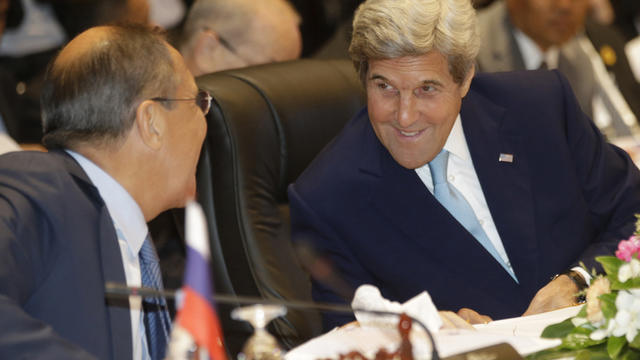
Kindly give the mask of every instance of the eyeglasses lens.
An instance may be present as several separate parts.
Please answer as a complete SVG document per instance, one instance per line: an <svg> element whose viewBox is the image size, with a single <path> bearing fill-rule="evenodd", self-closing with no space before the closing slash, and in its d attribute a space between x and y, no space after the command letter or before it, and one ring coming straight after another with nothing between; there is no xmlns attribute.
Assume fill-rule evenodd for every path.
<svg viewBox="0 0 640 360"><path fill-rule="evenodd" d="M201 91L197 94L196 101L198 105L201 109L205 116L208 112L210 108L211 103L211 99L212 99L208 92L204 91Z"/></svg>

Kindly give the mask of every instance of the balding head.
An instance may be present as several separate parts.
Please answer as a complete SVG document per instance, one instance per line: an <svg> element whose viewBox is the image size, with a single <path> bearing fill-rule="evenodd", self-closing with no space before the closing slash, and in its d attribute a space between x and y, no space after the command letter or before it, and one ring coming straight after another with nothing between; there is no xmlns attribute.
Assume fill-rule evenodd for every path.
<svg viewBox="0 0 640 360"><path fill-rule="evenodd" d="M196 0L189 12L185 26L181 50L187 64L194 75L264 63L296 59L300 56L302 45L299 27L300 17L292 6L285 0Z"/></svg>
<svg viewBox="0 0 640 360"><path fill-rule="evenodd" d="M80 34L65 46L48 69L41 97L44 133L43 142L49 148L72 148L79 143L91 142L105 144L117 143L133 125L137 105L146 98L157 96L171 96L179 80L174 75L175 58L179 56L165 41L162 35L157 32L141 26L107 26L92 28Z"/></svg>

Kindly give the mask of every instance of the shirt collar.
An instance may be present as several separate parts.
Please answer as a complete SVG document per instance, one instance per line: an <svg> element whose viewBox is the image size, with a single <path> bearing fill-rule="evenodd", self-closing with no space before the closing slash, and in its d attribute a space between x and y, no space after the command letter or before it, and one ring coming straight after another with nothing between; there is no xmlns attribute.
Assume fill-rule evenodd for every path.
<svg viewBox="0 0 640 360"><path fill-rule="evenodd" d="M138 253L148 233L148 229L142 211L136 202L126 190L111 176L95 164L85 157L71 150L66 150L79 164L97 189L106 205L116 229L121 231L126 241L134 254Z"/></svg>
<svg viewBox="0 0 640 360"><path fill-rule="evenodd" d="M459 158L466 163L471 162L471 159L468 147L462 126L461 119L459 113L455 121L443 148L450 153L450 160L452 155ZM424 182L431 185L431 175L428 162L422 166L415 169L419 176L427 176L428 181ZM427 185L428 188L431 188Z"/></svg>
<svg viewBox="0 0 640 360"><path fill-rule="evenodd" d="M538 69L543 61L545 61L548 69L554 69L558 67L558 62L559 52L558 48L554 46L550 48L544 53L533 40L524 33L518 29L514 29L514 35L517 44L522 55L523 61L527 70L533 70Z"/></svg>
<svg viewBox="0 0 640 360"><path fill-rule="evenodd" d="M443 148L453 155L467 162L470 158L468 147L462 126L461 119L459 114L454 122L453 126Z"/></svg>

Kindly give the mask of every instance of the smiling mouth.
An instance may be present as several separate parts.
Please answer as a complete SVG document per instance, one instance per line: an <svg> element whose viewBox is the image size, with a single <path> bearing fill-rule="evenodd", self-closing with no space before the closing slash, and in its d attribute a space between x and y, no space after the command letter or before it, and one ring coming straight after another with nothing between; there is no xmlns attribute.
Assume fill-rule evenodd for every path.
<svg viewBox="0 0 640 360"><path fill-rule="evenodd" d="M408 137L413 137L418 135L423 132L421 131L423 130L417 131L406 131L398 130L401 135Z"/></svg>

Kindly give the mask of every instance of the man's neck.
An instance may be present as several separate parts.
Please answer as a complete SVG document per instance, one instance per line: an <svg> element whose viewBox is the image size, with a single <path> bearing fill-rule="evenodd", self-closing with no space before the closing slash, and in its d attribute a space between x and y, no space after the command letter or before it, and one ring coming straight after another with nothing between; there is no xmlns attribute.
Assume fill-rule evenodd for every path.
<svg viewBox="0 0 640 360"><path fill-rule="evenodd" d="M126 146L114 147L102 147L98 148L87 145L81 145L71 149L89 160L108 174L126 190L140 207L146 221L149 221L162 211L154 210L153 202L146 200L149 198L150 188L143 184L145 179L150 178L146 170L146 166L140 162L136 156L131 156L134 152L126 150Z"/></svg>

